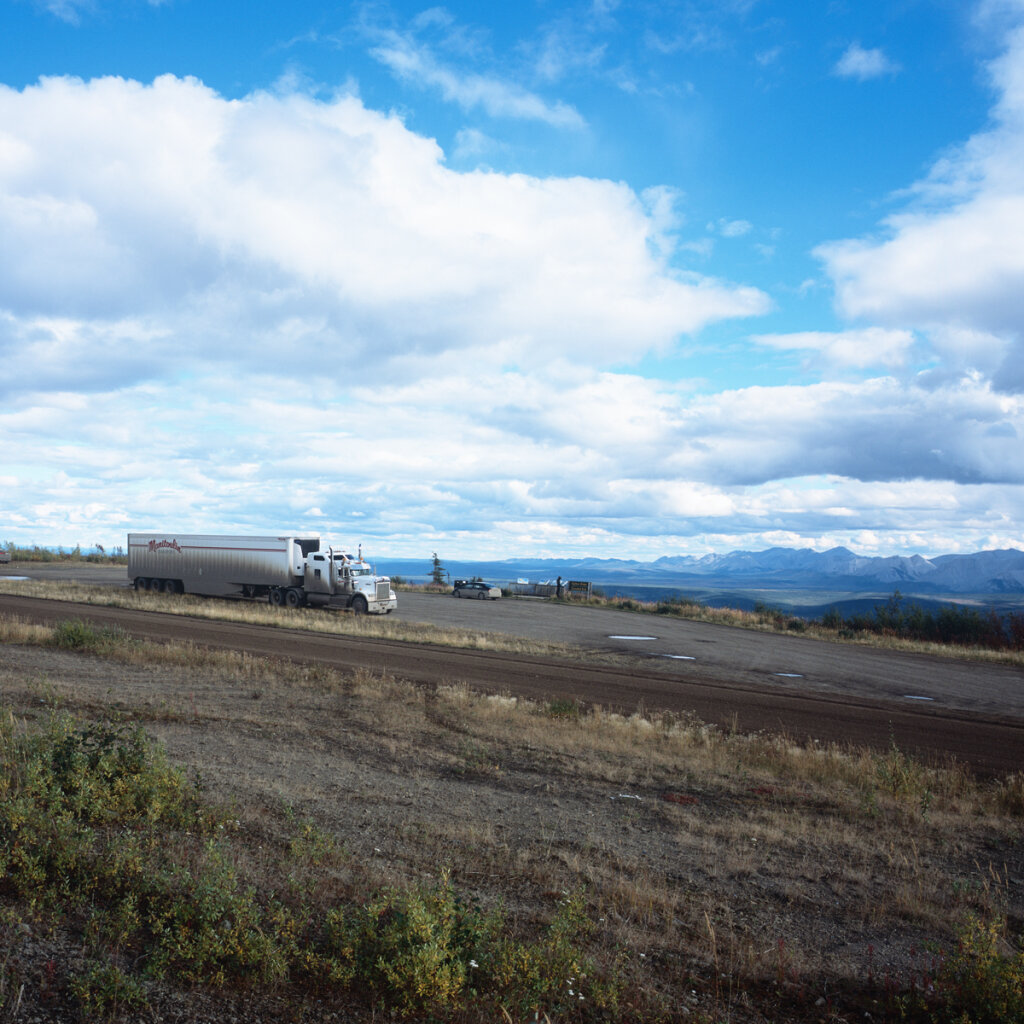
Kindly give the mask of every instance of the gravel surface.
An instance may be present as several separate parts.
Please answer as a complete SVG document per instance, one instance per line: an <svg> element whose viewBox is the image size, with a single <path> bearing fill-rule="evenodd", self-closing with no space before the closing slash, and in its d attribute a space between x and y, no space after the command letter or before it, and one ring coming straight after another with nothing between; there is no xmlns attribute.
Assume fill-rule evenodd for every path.
<svg viewBox="0 0 1024 1024"><path fill-rule="evenodd" d="M577 663L523 655L474 651L378 639L356 638L7 595L0 595L0 611L47 623L74 617L120 626L132 634L158 640L175 640L305 661L319 661L342 669L367 668L428 685L462 680L485 692L514 694L540 700L564 698L632 712L636 707L694 713L706 722L741 730L782 732L797 738L887 748L894 742L906 751L937 759L953 756L984 773L1006 773L1024 766L1024 715L1019 708L1024 673L1017 669L858 648L699 623L672 623L644 616L551 606L545 610L566 620L626 618L636 636L638 623L657 627L645 636L670 629L689 635L695 647L720 648L719 655L686 662L662 657L635 660L634 641L617 641L625 647L604 647L632 654L622 666ZM431 600L441 615L448 608L496 608L501 602L464 602L438 597ZM877 694L892 688L934 693L935 699L920 701ZM788 672L800 658L803 672ZM810 687L808 678L818 678L820 686ZM575 636L567 627L564 639Z"/></svg>

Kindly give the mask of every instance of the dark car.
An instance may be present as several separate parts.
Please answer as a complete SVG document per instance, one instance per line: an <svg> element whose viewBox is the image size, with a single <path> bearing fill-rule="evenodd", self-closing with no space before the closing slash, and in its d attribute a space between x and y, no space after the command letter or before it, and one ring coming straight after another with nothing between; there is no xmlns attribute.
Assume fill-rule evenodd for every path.
<svg viewBox="0 0 1024 1024"><path fill-rule="evenodd" d="M454 580L453 596L459 598L495 599L501 598L501 589L484 582L475 582L463 580Z"/></svg>

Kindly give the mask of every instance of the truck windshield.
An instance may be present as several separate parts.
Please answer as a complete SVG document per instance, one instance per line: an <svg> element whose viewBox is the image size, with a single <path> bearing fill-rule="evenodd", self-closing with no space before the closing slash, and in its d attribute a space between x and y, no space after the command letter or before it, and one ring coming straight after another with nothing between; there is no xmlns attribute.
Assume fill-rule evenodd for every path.
<svg viewBox="0 0 1024 1024"><path fill-rule="evenodd" d="M363 576L372 575L372 569L363 563L349 561L350 556L342 554L334 554L335 561L341 563L346 568L351 576Z"/></svg>

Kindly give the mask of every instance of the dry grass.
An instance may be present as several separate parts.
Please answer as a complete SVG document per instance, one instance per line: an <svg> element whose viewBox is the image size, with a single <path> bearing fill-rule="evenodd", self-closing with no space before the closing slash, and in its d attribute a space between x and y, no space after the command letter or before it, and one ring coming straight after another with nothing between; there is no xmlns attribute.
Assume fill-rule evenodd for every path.
<svg viewBox="0 0 1024 1024"><path fill-rule="evenodd" d="M112 711L145 722L179 762L199 770L213 793L233 804L254 836L285 829L289 814L300 814L336 839L367 885L413 883L449 868L458 885L490 904L501 900L521 923L546 918L562 892L583 890L594 926L593 951L602 963L616 964L647 1013L676 1019L683 1004L711 1019L764 1021L755 1004L767 985L797 1017L798 1004L850 987L851 1020L869 1008L868 973L888 969L897 979L928 941L947 945L967 913L1024 921L1024 775L982 784L959 765L926 766L893 749L885 754L797 743L784 736L730 734L683 715L628 716L479 694L457 680L430 692L373 672L346 674L178 645L126 644L116 661L42 649L51 631L7 620L0 623L0 692L18 714L38 714L43 703L97 718ZM261 853L255 840L248 861L258 872Z"/></svg>
<svg viewBox="0 0 1024 1024"><path fill-rule="evenodd" d="M524 638L504 633L442 627L373 615L359 616L347 610L275 608L261 601L235 600L217 600L191 595L153 594L132 589L85 585L72 582L12 581L0 579L0 592L51 600L64 600L97 606L159 612L190 617L291 629L297 628L319 633L388 639L440 646L576 659L582 657L582 651L570 645Z"/></svg>
<svg viewBox="0 0 1024 1024"><path fill-rule="evenodd" d="M218 620L287 628L300 628L322 633L381 638L450 647L603 662L624 660L565 644L524 638L504 633L442 627L375 616L359 616L340 610L273 608L259 601L216 600L188 595L174 596L68 582L0 580L0 592L54 600L71 600L92 605L154 611ZM655 614L764 632L790 632L824 642L931 655L961 660L1024 667L1024 652L930 643L871 633L843 636L818 624L781 615L770 608L752 612L735 609L709 607L698 602L677 604L668 614L657 603L599 598L573 604L633 611L639 614ZM399 589L418 592L447 593L446 587L400 585Z"/></svg>

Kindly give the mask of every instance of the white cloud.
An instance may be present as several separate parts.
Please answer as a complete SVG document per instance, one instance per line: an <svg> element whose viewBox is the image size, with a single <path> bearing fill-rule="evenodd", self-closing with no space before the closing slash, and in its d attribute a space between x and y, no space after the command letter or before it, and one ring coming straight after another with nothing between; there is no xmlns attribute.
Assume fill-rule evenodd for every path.
<svg viewBox="0 0 1024 1024"><path fill-rule="evenodd" d="M465 110L481 109L491 117L540 121L560 128L579 129L585 127L585 121L573 107L560 102L548 103L536 94L515 83L491 76L463 72L447 66L438 60L429 48L395 32L387 32L382 43L371 50L371 55L391 69L395 75L420 87L437 89L447 101L455 103Z"/></svg>
<svg viewBox="0 0 1024 1024"><path fill-rule="evenodd" d="M376 531L396 549L415 549L431 531L455 530L468 546L506 520L563 507L563 486L574 487L589 516L607 504L628 523L636 521L624 467L635 447L663 446L659 417L674 415L672 400L641 381L573 369L638 359L717 319L761 312L769 303L761 292L670 269L679 195L655 188L641 197L617 182L451 171L439 146L345 94L323 103L302 95L256 95L229 103L198 82L166 76L149 86L118 80L49 79L22 91L0 88L0 354L4 369L0 427L3 520L24 539L116 543L123 529L172 521L197 529L301 528Z"/></svg>
<svg viewBox="0 0 1024 1024"><path fill-rule="evenodd" d="M898 367L917 336L965 371L917 384L888 379L700 394L691 387L606 370L676 346L681 336L720 320L766 311L764 293L673 269L684 197L660 187L639 195L618 182L452 171L437 144L346 94L322 102L300 94L260 94L228 102L197 81L165 77L148 86L121 80L48 79L24 91L0 89L0 355L6 374L0 412L0 519L19 540L121 544L124 530L173 522L185 529L316 529L401 554L444 542L447 557L484 551L601 553L593 545L655 555L699 545L746 546L780 535L846 541L856 530L1002 538L1012 533L1024 486L1019 450L1024 424L1020 400L988 386L994 336L976 325L912 332L905 325L759 337L759 344L798 350L839 368Z"/></svg>
<svg viewBox="0 0 1024 1024"><path fill-rule="evenodd" d="M708 396L631 375L597 373L562 363L527 374L459 367L449 375L393 386L320 378L311 392L297 396L275 379L248 377L241 386L229 374L176 385L159 383L91 397L69 394L14 398L0 414L0 451L18 450L18 463L3 464L4 487L0 515L24 539L117 543L126 523L141 528L173 521L184 529L317 529L397 555L444 543L446 555L517 552L662 554L703 545L721 550L778 542L863 545L862 531L873 530L881 547L929 537L937 550L993 538L1010 547L1024 485L1014 453L1024 435L1024 407L974 381L929 392L886 379L858 384L749 389Z"/></svg>
<svg viewBox="0 0 1024 1024"><path fill-rule="evenodd" d="M452 154L453 159L467 163L482 161L489 157L504 154L507 150L507 145L496 139L476 129L470 128L463 128L456 132Z"/></svg>
<svg viewBox="0 0 1024 1024"><path fill-rule="evenodd" d="M880 49L865 49L857 42L852 42L833 68L833 72L839 77L852 78L862 81L895 74L901 70L900 65L892 60Z"/></svg>
<svg viewBox="0 0 1024 1024"><path fill-rule="evenodd" d="M94 0L35 0L38 6L65 22L76 25L80 22L80 12L90 13L94 8Z"/></svg>
<svg viewBox="0 0 1024 1024"><path fill-rule="evenodd" d="M817 354L824 362L838 368L899 367L906 364L909 351L915 340L911 331L879 328L875 327L836 332L812 331L773 335L755 335L750 339L759 345L780 350L802 350Z"/></svg>
<svg viewBox="0 0 1024 1024"><path fill-rule="evenodd" d="M589 36L574 19L567 18L548 25L535 49L534 64L537 76L544 82L558 82L570 74L595 71L600 65L605 53L605 46L593 42Z"/></svg>
<svg viewBox="0 0 1024 1024"><path fill-rule="evenodd" d="M742 237L750 232L753 226L750 222L742 219L730 220L723 218L717 222L717 229L722 236L728 238ZM710 225L708 230L714 230Z"/></svg>
<svg viewBox="0 0 1024 1024"><path fill-rule="evenodd" d="M951 329L993 339L996 349L1007 351L1001 367L993 373L999 387L1024 390L1024 245L1024 137L1024 28L1011 32L1005 54L990 65L991 78L999 96L993 111L993 126L937 161L930 174L908 193L913 205L886 220L881 237L839 241L820 246L816 251L835 283L838 308L847 317L934 331Z"/></svg>
<svg viewBox="0 0 1024 1024"><path fill-rule="evenodd" d="M345 94L325 103L304 96L259 94L229 103L198 82L165 76L149 86L118 80L49 79L21 92L0 88L0 230L6 242L0 252L0 346L61 344L68 353L88 334L92 352L114 343L135 350L128 361L111 360L130 380L143 363L228 361L241 369L280 372L282 350L303 353L294 375L317 360L370 373L401 356L501 345L512 362L574 351L594 359L634 359L718 318L757 313L768 307L763 293L668 269L663 206L653 215L625 185L589 179L548 179L448 169L437 145Z"/></svg>

